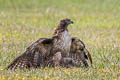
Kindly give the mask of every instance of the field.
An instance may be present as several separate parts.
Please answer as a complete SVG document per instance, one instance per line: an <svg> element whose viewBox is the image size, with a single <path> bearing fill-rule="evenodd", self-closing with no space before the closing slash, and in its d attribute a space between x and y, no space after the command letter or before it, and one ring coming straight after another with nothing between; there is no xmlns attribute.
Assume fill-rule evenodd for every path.
<svg viewBox="0 0 120 80"><path fill-rule="evenodd" d="M120 0L67 0L0 0L0 80L120 80ZM69 31L72 36L79 37L85 44L87 48L90 52L92 56L93 60L93 66L89 66L88 68L79 67L81 68L60 68L62 69L56 68L34 69L30 70L26 70L28 69L22 70L15 70L17 71L5 70L5 69L11 61L13 61L18 55L22 53L27 46L34 41L41 37L51 37L56 26L61 18L65 18L63 17L67 17L73 20L74 24L69 26Z"/></svg>

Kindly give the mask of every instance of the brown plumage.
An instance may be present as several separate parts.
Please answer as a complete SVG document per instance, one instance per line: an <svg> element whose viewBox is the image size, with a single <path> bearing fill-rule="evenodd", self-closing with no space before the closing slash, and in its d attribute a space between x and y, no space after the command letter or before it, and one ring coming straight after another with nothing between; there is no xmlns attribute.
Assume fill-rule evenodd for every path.
<svg viewBox="0 0 120 80"><path fill-rule="evenodd" d="M33 67L36 68L42 66L46 65L45 64L44 62L45 62L46 55L47 57L50 53L51 48L52 44L52 41L54 41L50 38L41 38L31 44L27 49L26 47L26 50L19 56L10 64L9 65L7 68L8 69L25 68L29 68Z"/></svg>
<svg viewBox="0 0 120 80"><path fill-rule="evenodd" d="M90 60L91 65L92 63L92 58L89 52L86 48L84 43L78 38L77 37L73 37L72 40L71 50L70 53L69 57L71 57L77 64L81 64L81 61L84 66L88 66L88 64L86 60L88 60L86 59Z"/></svg>
<svg viewBox="0 0 120 80"><path fill-rule="evenodd" d="M53 37L53 44L51 52L50 56L51 54L53 56L52 60L54 57L56 57L57 59L58 55L57 53L61 54L61 59L58 60L60 60L65 57L68 57L70 52L71 42L72 41L71 36L70 36L67 28L69 24L73 24L73 21L69 20L71 19L65 18L61 20L60 21L56 29L55 30ZM55 60L51 61L54 63L55 66L56 62ZM57 65L58 63L59 62L61 61L57 61ZM54 56L55 54L56 56Z"/></svg>
<svg viewBox="0 0 120 80"><path fill-rule="evenodd" d="M64 57L68 57L70 51L71 43L72 39L71 41L71 36L70 36L67 28L69 24L73 24L73 21L69 20L71 19L65 18L61 20L60 21L54 33L53 40L53 44L51 54L56 54L56 52L60 52L63 58Z"/></svg>
<svg viewBox="0 0 120 80"><path fill-rule="evenodd" d="M92 59L90 54L86 48L83 42L79 39L75 37L73 39L72 37L72 42L71 46L70 53L69 57L65 58L63 58L61 57L61 53L59 52L53 55L54 56L49 56L50 53L53 40L52 38L41 38L34 42L27 48L26 49L24 53L23 51L23 54L16 58L7 68L8 69L15 69L19 67L20 68L27 68L34 67L34 68L42 66L44 66L42 67L50 65L68 67L69 65L72 66L70 65L74 66L78 66L82 64L81 63L82 61L83 65L87 66L88 64L86 60L89 59L92 65ZM49 62L53 62L51 63L49 65ZM60 64L59 62L60 60Z"/></svg>
<svg viewBox="0 0 120 80"><path fill-rule="evenodd" d="M50 59L50 65L55 66L56 62L57 64L58 65L62 67L70 67L74 66L78 67L82 65L81 64L83 64L83 66L87 67L88 65L87 59L88 60L89 60L92 66L92 58L89 52L86 48L84 44L79 38L75 37L73 37L72 40L71 46L70 50L69 57L67 57L61 58L61 54L60 53L58 54L54 54L56 55L52 57L55 59ZM59 61L60 59L60 64L58 64ZM59 58L59 60L57 59Z"/></svg>
<svg viewBox="0 0 120 80"><path fill-rule="evenodd" d="M46 62L46 66L48 66L51 67L49 66L56 67L60 67L60 63L62 59L61 52L58 52L55 54L50 58L49 59L47 64Z"/></svg>
<svg viewBox="0 0 120 80"><path fill-rule="evenodd" d="M67 28L68 24L74 23L69 19L65 18L65 19L60 20L60 22L57 27L57 28L54 33L53 37L48 39L49 38L41 38L36 41L29 46L26 50L11 63L7 68L8 69L24 68L28 68L35 67L35 68L41 66L45 66L48 62L50 58L51 60L51 56L53 56L57 53L59 52L63 55L61 56L68 56L70 50L71 42L71 37L69 35ZM68 44L67 41L67 40L69 40Z"/></svg>
<svg viewBox="0 0 120 80"><path fill-rule="evenodd" d="M91 56L85 47L84 43L79 39L77 38L71 38L68 32L67 28L68 24L73 23L70 19L62 19L58 25L56 29L52 38L41 38L34 42L19 56L7 67L7 69L26 68L30 68L32 67L36 68L41 66L43 67L48 66L48 65L50 61L52 62L54 66L59 66L63 65L62 66L70 64L73 66L77 66L77 65L81 64L81 62L85 65L87 65L86 59L88 58L91 62L92 64L92 60Z"/></svg>

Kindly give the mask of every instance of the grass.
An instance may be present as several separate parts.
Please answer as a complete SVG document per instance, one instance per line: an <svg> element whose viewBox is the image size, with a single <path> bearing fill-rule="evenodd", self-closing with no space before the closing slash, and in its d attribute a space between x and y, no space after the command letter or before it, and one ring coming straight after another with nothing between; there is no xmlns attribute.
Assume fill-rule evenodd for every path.
<svg viewBox="0 0 120 80"><path fill-rule="evenodd" d="M0 0L0 80L23 80L21 79L28 80L120 80L120 13L120 1L118 0L93 0L95 1L89 0L28 0ZM73 20L75 23L69 27L70 34L73 36L79 37L86 45L92 56L93 60L93 67L85 68L80 67L80 68L65 69L65 68L61 69L57 68L57 69L52 68L40 69L32 69L31 71L25 70L10 71L4 70L11 61L15 59L18 55L22 53L27 46L32 42L40 37L51 37L53 33L54 29L59 21L62 17L67 17Z"/></svg>

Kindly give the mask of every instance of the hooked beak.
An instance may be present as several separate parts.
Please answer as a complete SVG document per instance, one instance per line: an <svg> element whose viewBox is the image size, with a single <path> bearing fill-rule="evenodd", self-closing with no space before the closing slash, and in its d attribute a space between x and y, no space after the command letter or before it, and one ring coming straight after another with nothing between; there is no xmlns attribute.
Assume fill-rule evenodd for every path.
<svg viewBox="0 0 120 80"><path fill-rule="evenodd" d="M74 22L72 21L69 23L74 24Z"/></svg>

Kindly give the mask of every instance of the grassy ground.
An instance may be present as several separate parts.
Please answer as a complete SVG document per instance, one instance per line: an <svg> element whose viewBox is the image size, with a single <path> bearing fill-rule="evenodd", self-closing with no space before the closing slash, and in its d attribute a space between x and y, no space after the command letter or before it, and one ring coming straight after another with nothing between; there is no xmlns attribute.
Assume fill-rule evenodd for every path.
<svg viewBox="0 0 120 80"><path fill-rule="evenodd" d="M0 80L50 80L103 80L120 80L120 1L118 0L64 0L13 0L0 0ZM67 17L73 20L75 24L71 25L69 28L69 30L72 36L75 36L80 38L86 45L92 56L93 60L93 67L85 68L80 68L64 69L66 68L60 69L47 68L45 69L34 69L30 71L26 70L9 71L5 70L4 70L11 61L17 56L22 53L27 46L32 42L37 39L41 37L51 37L54 30L54 29L59 21L62 17Z"/></svg>

